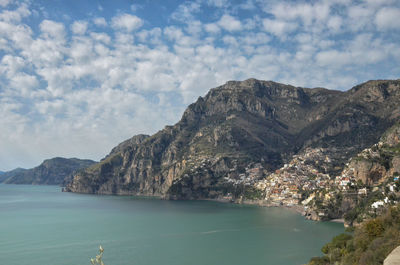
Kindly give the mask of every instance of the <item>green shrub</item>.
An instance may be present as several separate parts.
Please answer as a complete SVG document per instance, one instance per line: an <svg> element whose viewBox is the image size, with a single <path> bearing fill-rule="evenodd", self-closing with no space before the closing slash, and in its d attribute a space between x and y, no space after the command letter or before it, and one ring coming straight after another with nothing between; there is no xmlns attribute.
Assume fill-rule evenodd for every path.
<svg viewBox="0 0 400 265"><path fill-rule="evenodd" d="M311 265L337 264L344 265L351 265L356 264L369 265L382 264L387 255L395 248L400 245L400 205L389 208L383 215L366 221L360 226L355 228L352 235L347 233L339 235L333 238L331 242L325 245L322 249L325 256L317 258L312 258L308 264Z"/></svg>

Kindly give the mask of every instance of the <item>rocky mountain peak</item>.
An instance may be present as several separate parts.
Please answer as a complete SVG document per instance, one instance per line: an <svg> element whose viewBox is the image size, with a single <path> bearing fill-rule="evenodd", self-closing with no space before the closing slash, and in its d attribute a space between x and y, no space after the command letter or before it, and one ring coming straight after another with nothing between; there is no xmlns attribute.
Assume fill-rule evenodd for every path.
<svg viewBox="0 0 400 265"><path fill-rule="evenodd" d="M337 156L330 162L333 174L341 169L350 157L377 142L382 133L394 123L393 117L400 105L400 99L397 95L398 81L379 81L367 83L354 88L347 92L334 91L321 88L309 89L267 81L250 79L243 81L230 81L223 85L212 89L185 110L181 120L175 125L166 127L151 137L142 137L137 142L131 139L120 144L101 162L76 175L66 190L90 193L155 195L171 198L216 198L235 191L236 196L240 196L240 191L231 186L235 181L227 183L225 179L238 180L248 169L250 164L257 164L257 170L272 171L279 168L294 155L311 147L325 150L334 149ZM365 89L372 92L371 101L365 101L365 93L359 92ZM381 96L386 98L384 102L380 101Z"/></svg>

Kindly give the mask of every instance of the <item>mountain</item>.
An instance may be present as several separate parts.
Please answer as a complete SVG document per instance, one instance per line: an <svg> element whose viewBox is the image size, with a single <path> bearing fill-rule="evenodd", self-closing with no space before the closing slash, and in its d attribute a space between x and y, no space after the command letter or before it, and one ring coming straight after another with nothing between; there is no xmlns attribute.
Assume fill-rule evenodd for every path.
<svg viewBox="0 0 400 265"><path fill-rule="evenodd" d="M323 167L317 163L316 169L333 176L340 173L348 159L378 141L380 137L400 116L400 80L381 80L369 81L344 92L318 88L304 88L281 84L275 82L250 79L243 81L229 81L224 85L210 90L206 97L201 97L186 109L180 121L173 126L169 126L149 137L143 137L140 141L128 140L117 147L101 162L75 174L73 181L66 187L66 191L85 193L114 194L131 194L157 196L173 199L223 198L229 195L235 199L239 198L257 196L256 192L248 185L233 185L245 177L250 170L253 178L262 178L268 173L280 168L297 154L301 153L310 148L322 148L326 150L334 150L335 155Z"/></svg>
<svg viewBox="0 0 400 265"><path fill-rule="evenodd" d="M5 181L9 178L17 174L20 174L27 170L22 168L17 168L15 169L10 171L4 172L3 171L1 175L0 173L0 183L4 182Z"/></svg>
<svg viewBox="0 0 400 265"><path fill-rule="evenodd" d="M342 174L354 177L356 181L361 181L362 183L370 186L376 184L385 182L388 179L400 174L400 123L397 123L384 133L379 142L368 148L367 148L351 159Z"/></svg>
<svg viewBox="0 0 400 265"><path fill-rule="evenodd" d="M43 163L36 167L31 169L17 169L7 172L0 176L3 182L7 184L38 184L55 185L59 185L63 184L65 179L71 176L70 179L72 179L72 173L85 168L92 165L97 162L90 160L84 160L73 158L68 159L66 158L56 157L48 160L44 160Z"/></svg>

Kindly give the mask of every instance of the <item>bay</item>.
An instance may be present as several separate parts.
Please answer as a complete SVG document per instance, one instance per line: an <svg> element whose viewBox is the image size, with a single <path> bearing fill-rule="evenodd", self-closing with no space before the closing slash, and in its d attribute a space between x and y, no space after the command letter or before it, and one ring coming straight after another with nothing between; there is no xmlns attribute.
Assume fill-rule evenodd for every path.
<svg viewBox="0 0 400 265"><path fill-rule="evenodd" d="M343 225L329 222L315 222L306 220L298 214L286 209L229 204L205 201L172 201L124 196L104 196L64 193L56 186L0 185L0 265L90 265L89 259L97 254L99 244L105 248L104 259L105 265L228 265L242 264L253 265L263 264L274 265L304 264L313 256L321 255L320 248L334 236L344 231Z"/></svg>

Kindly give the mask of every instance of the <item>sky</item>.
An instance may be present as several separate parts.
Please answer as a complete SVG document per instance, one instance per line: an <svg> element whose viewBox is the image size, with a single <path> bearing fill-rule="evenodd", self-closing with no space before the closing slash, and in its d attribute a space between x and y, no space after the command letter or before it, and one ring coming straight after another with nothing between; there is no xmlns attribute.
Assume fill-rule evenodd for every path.
<svg viewBox="0 0 400 265"><path fill-rule="evenodd" d="M89 0L34 0L28 1L0 0L0 170L10 170L17 167L31 168L38 165L45 159L56 156L101 159L118 143L138 133L151 134L178 121L186 107L200 96L204 96L209 89L223 84L230 80L244 80L250 78L275 81L296 86L348 90L353 86L371 79L400 79L400 0L330 0L312 1L276 0L195 0L189 1L167 0L115 0L111 1Z"/></svg>

